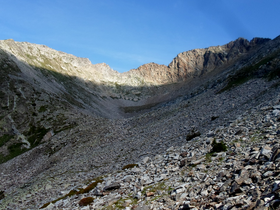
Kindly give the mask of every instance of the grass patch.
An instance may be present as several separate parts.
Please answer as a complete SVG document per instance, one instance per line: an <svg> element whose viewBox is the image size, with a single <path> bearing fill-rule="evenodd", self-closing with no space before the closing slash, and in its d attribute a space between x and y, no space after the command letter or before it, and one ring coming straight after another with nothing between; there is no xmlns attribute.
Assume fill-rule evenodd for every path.
<svg viewBox="0 0 280 210"><path fill-rule="evenodd" d="M59 132L73 128L77 126L78 125L74 123L70 123L72 124L65 125L56 129L55 131L54 129L54 133L59 133Z"/></svg>
<svg viewBox="0 0 280 210"><path fill-rule="evenodd" d="M30 126L30 128L28 132L24 134L24 135L28 137L27 139L30 144L31 147L29 149L22 146L26 143L19 142L21 143L16 143L9 146L8 147L9 154L6 156L2 156L0 159L0 164L6 162L11 159L22 154L27 151L39 145L44 136L48 131L48 130L43 127L40 127ZM1 137L0 138L0 146L2 146L11 139L14 137L11 135L7 135L7 134Z"/></svg>
<svg viewBox="0 0 280 210"><path fill-rule="evenodd" d="M120 91L122 90L122 86L116 82L114 83L117 90Z"/></svg>
<svg viewBox="0 0 280 210"><path fill-rule="evenodd" d="M142 194L144 195L148 192L153 192L162 191L164 190L169 191L169 187L168 189L164 182L160 182L154 185L148 186L143 189Z"/></svg>
<svg viewBox="0 0 280 210"><path fill-rule="evenodd" d="M1 99L5 98L5 94L6 95L4 92L0 91L0 97Z"/></svg>
<svg viewBox="0 0 280 210"><path fill-rule="evenodd" d="M214 154L210 152L206 154L206 160L207 162L211 162L212 161L211 158L213 155Z"/></svg>
<svg viewBox="0 0 280 210"><path fill-rule="evenodd" d="M11 144L13 145L8 146L9 154L6 156L0 155L0 164L6 162L11 159L27 151L28 151L28 149L24 147L25 148L21 147L25 144L23 143L14 143L16 144Z"/></svg>
<svg viewBox="0 0 280 210"><path fill-rule="evenodd" d="M0 147L4 145L4 144L14 137L13 135L5 134L4 135L0 137Z"/></svg>
<svg viewBox="0 0 280 210"><path fill-rule="evenodd" d="M137 167L138 167L138 164L130 164L123 166L122 169L123 170L132 168Z"/></svg>
<svg viewBox="0 0 280 210"><path fill-rule="evenodd" d="M136 205L138 201L136 198L128 197L130 198L124 198L126 199L120 198L115 204L108 206L107 206L104 208L102 208L107 210L110 209L125 209L126 205L125 207L125 201L127 200L131 200L131 204L130 202L129 205Z"/></svg>
<svg viewBox="0 0 280 210"><path fill-rule="evenodd" d="M36 127L32 125L31 126L27 134L27 136L29 136L27 140L30 142L32 148L34 148L34 147L39 145L44 136L48 131L48 130L43 127Z"/></svg>
<svg viewBox="0 0 280 210"><path fill-rule="evenodd" d="M4 191L0 191L0 200L4 198L5 198L5 196Z"/></svg>
<svg viewBox="0 0 280 210"><path fill-rule="evenodd" d="M133 198L132 194L129 194L127 198L121 198L113 204L108 206L106 206L103 208L102 209L110 210L119 209L124 209L128 206L133 206L137 204L139 199ZM164 195L167 195L169 191L170 191L174 190L170 187L167 187L164 182L161 182L154 185L149 186L145 187L141 193L144 195L148 192L152 192L156 193L158 191L166 191L166 193L161 195L156 195L152 197L150 197L150 201L152 201L156 200ZM125 200L130 200L132 201L126 204Z"/></svg>
<svg viewBox="0 0 280 210"><path fill-rule="evenodd" d="M15 153L19 151L19 150L23 150L21 149L24 144L25 143L19 142L21 143L16 143L9 146L8 147L9 152L11 153Z"/></svg>

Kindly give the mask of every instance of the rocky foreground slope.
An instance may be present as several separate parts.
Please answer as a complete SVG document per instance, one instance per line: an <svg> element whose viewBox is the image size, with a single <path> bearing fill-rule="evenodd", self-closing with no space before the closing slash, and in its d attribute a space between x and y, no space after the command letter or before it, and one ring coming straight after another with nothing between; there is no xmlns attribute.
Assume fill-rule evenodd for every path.
<svg viewBox="0 0 280 210"><path fill-rule="evenodd" d="M137 163L124 166L122 171L109 173L90 181L88 185L72 187L69 192L61 192L62 195L55 200L43 205L46 209L145 209L193 209L273 209L277 209L280 205L280 129L280 93L276 98L269 102L256 107L240 116L226 126L220 126L198 137L194 138L180 146L172 146L163 153L152 158L147 156Z"/></svg>
<svg viewBox="0 0 280 210"><path fill-rule="evenodd" d="M121 75L111 70L104 64L93 65L87 60L50 49L45 46L26 43L18 43L11 40L1 41L0 60L0 103L1 107L0 122L0 209L37 209L41 207L52 209L103 209L132 208L145 209L174 209L178 208L225 209L235 208L245 209L249 206L262 208L266 205L276 207L278 203L278 190L274 189L278 174L277 143L279 139L279 102L280 36L273 40L263 39L254 39L250 41L239 39L227 45L183 53L174 60L166 69L170 72L185 72L176 82L158 86L159 80L152 84L143 76L161 78L176 78L159 76L164 74L156 64L148 64L125 74L123 78L129 82L125 85L120 85ZM199 60L192 64L200 74L191 73L189 57ZM228 147L226 151L213 150L215 143ZM257 196L250 195L252 189L257 189ZM233 203L241 199L249 201L246 203ZM255 179L252 171L256 172L259 178ZM244 175L246 182L238 180ZM262 174L271 171L269 177ZM134 164L139 164L136 168L130 169ZM159 74L149 74L158 70ZM85 197L91 197L86 200L80 201ZM106 75L113 75L106 80ZM269 187L263 189L264 183ZM89 81L93 77L95 82Z"/></svg>
<svg viewBox="0 0 280 210"><path fill-rule="evenodd" d="M279 204L278 188L279 180L279 168L280 96L279 81L266 82L262 79L254 79L214 98L210 90L203 94L187 100L154 110L137 118L123 120L105 124L111 129L104 132L104 141L94 142L94 122L85 122L79 128L79 134L72 138L77 129L65 134L62 148L60 143L63 136L55 136L49 143L54 149L47 152L42 144L9 162L2 164L1 183L4 198L0 201L4 209L36 209L40 208L53 209L251 209L266 209L270 206L276 208ZM217 112L209 113L212 106L218 107L222 110L229 106L233 109L229 113ZM215 142L227 146L213 150ZM188 131L188 124L195 125ZM250 91L244 96L246 89ZM203 109L194 110L199 106ZM228 99L227 94L233 97ZM98 130L102 132L105 127ZM161 115L165 120L160 120ZM206 117L207 121L201 119Z"/></svg>

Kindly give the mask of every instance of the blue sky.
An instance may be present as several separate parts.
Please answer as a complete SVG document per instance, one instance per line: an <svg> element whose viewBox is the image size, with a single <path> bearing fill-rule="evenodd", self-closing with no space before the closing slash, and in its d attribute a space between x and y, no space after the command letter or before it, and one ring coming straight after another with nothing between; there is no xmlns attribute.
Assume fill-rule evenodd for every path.
<svg viewBox="0 0 280 210"><path fill-rule="evenodd" d="M124 72L150 62L168 65L178 53L197 48L205 48L211 46L222 45L241 37L251 40L254 37L274 38L280 34L279 22L280 18L280 0L274 0L154 0L0 0L0 39L11 39L46 45L54 49L82 57L89 58L93 64L98 63L106 63L112 68L120 72Z"/></svg>

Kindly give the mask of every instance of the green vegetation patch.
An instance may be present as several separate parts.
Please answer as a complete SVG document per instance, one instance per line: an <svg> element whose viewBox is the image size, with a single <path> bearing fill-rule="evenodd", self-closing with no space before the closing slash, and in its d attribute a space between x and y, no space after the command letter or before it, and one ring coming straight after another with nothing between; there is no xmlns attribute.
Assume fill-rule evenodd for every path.
<svg viewBox="0 0 280 210"><path fill-rule="evenodd" d="M211 152L214 153L220 152L227 151L227 147L225 143L222 141L219 143L218 144L214 138L214 141L212 143L212 147Z"/></svg>
<svg viewBox="0 0 280 210"><path fill-rule="evenodd" d="M118 91L121 91L122 89L122 85L121 85L116 82L115 81L115 86Z"/></svg>
<svg viewBox="0 0 280 210"><path fill-rule="evenodd" d="M169 189L165 184L165 182L160 182L154 185L148 186L143 189L142 194L144 194L144 195L148 192L153 192L162 191L164 190L169 191Z"/></svg>
<svg viewBox="0 0 280 210"><path fill-rule="evenodd" d="M59 133L59 132L73 128L77 126L77 124L73 123L71 124L65 125L60 127L56 129L55 129L54 133Z"/></svg>
<svg viewBox="0 0 280 210"><path fill-rule="evenodd" d="M31 125L29 130L27 134L28 138L28 140L30 143L32 148L39 145L44 136L48 131L48 130L43 127L36 127L32 125Z"/></svg>
<svg viewBox="0 0 280 210"><path fill-rule="evenodd" d="M12 153L16 153L20 151L22 151L22 146L26 143L19 142L21 143L16 143L9 146L8 147L9 152Z"/></svg>
<svg viewBox="0 0 280 210"><path fill-rule="evenodd" d="M136 205L138 203L138 199L130 197L125 199L122 198L117 201L115 201L117 202L111 205L103 207L102 210L108 210L121 209L125 209L126 205L125 201L127 200L131 200L132 201L128 204L131 205Z"/></svg>
<svg viewBox="0 0 280 210"><path fill-rule="evenodd" d="M212 148L210 152L206 154L206 161L211 162L211 158L215 153L227 151L227 148L226 144L222 141L219 143L218 144L214 138L214 141L212 143ZM218 159L221 161L224 159Z"/></svg>
<svg viewBox="0 0 280 210"><path fill-rule="evenodd" d="M157 200L158 198L162 197L172 191L174 189L165 185L165 182L160 182L154 185L146 186L141 193L144 195L148 192L154 192L155 194L150 200L151 201ZM138 199L133 197L131 193L128 198L121 198L114 203L114 204L107 206L101 209L108 210L120 209L124 209L127 207L125 206L131 205L133 206L137 204L139 200ZM159 191L164 191L166 192L161 195L156 195L156 193ZM132 202L127 203L124 201L129 200Z"/></svg>
<svg viewBox="0 0 280 210"><path fill-rule="evenodd" d="M48 130L43 127L36 127L32 125L31 124L29 131L23 134L28 137L27 138L27 139L30 144L30 148L27 148L23 146L27 143L18 142L8 146L8 148L9 154L6 156L1 155L0 162L0 164L6 162L11 159L17 156L22 154L27 151L39 145L44 136L48 131ZM15 136L6 134L1 137L0 138L0 146L2 146Z"/></svg>
<svg viewBox="0 0 280 210"><path fill-rule="evenodd" d="M214 154L210 152L206 154L206 160L207 162L211 162L211 158L213 155Z"/></svg>
<svg viewBox="0 0 280 210"><path fill-rule="evenodd" d="M15 136L7 134L4 134L4 135L0 137L0 147L4 145L6 143Z"/></svg>
<svg viewBox="0 0 280 210"><path fill-rule="evenodd" d="M25 144L21 142L22 143L16 143L9 146L8 147L9 154L6 156L0 155L0 164L6 162L11 159L27 151L28 151L28 149L22 146Z"/></svg>
<svg viewBox="0 0 280 210"><path fill-rule="evenodd" d="M138 167L138 164L130 164L123 166L122 169L123 170L132 168L137 167Z"/></svg>

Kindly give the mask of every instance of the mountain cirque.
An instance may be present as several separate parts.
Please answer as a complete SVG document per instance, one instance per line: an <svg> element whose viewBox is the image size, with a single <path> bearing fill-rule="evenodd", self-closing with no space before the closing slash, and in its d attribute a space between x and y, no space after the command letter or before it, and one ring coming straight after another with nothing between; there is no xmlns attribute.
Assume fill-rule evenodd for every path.
<svg viewBox="0 0 280 210"><path fill-rule="evenodd" d="M278 155L279 145L279 102L280 36L272 40L259 38L248 41L241 38L222 46L197 49L181 53L167 66L150 63L121 74L113 70L106 64L92 64L89 60L53 50L45 46L10 40L0 41L0 109L0 157L1 165L0 204L2 209L36 209L43 207L50 209L252 209L278 208L279 202L279 160ZM213 151L217 144L227 146L227 151ZM138 167L132 168L137 163Z"/></svg>

